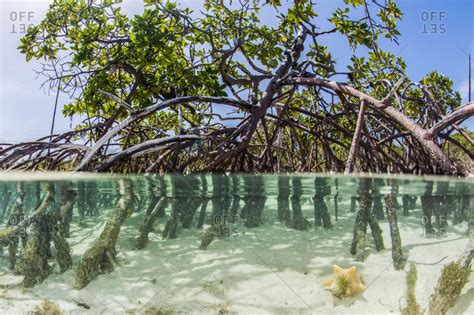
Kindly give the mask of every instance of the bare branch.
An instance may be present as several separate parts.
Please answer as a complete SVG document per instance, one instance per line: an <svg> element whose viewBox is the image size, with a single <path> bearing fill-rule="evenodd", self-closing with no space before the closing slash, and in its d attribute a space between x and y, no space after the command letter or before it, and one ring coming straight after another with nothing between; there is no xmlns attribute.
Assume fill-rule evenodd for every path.
<svg viewBox="0 0 474 315"><path fill-rule="evenodd" d="M449 126L458 122L458 121L466 119L474 115L474 102L470 102L459 108L447 115L440 121L428 130L428 132L432 137L436 137L443 129Z"/></svg>

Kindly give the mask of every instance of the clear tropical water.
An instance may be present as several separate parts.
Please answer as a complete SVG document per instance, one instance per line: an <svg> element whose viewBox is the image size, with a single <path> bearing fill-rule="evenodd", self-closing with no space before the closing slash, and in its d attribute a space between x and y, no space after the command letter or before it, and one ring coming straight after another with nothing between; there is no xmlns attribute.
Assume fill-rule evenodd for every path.
<svg viewBox="0 0 474 315"><path fill-rule="evenodd" d="M468 231L474 220L474 181L432 177L311 175L237 175L215 174L148 176L120 176L69 174L6 174L0 177L0 228L6 233L1 239L2 249L0 283L7 291L29 286L31 307L43 298L58 302L66 311L140 312L150 307L181 312L285 313L289 312L318 313L341 307L362 311L375 300L384 301L383 290L395 290L385 302L373 307L373 312L400 311L396 302L405 296L405 270L410 262L418 264L422 291L432 291L443 265L459 256L469 243ZM348 299L329 299L331 293L321 285L324 279L330 277L334 263L345 267L356 266L364 278L365 291ZM457 307L460 312L471 310L462 299L472 300L474 290L468 288ZM5 303L13 310L24 310L17 305ZM430 294L420 299L426 304Z"/></svg>

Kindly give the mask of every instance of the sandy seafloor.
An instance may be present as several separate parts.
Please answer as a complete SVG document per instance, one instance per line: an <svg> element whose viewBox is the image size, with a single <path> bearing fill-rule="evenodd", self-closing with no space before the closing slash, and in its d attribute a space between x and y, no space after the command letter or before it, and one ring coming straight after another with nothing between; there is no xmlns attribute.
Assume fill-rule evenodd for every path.
<svg viewBox="0 0 474 315"><path fill-rule="evenodd" d="M341 200L339 207L342 214L331 230L315 227L303 232L287 229L276 221L276 203L268 199L264 214L265 224L252 230L236 225L238 235L215 241L204 251L199 249L201 230L181 230L176 240L161 240L160 232L166 220L158 220L155 232L150 233L150 242L144 250L135 250L133 240L137 235L137 228L142 219L142 213L134 215L123 225L117 248L119 265L111 274L101 275L82 290L73 289L73 271L58 275L58 266L51 260L54 272L41 284L31 289L18 287L21 277L15 276L7 269L5 255L0 264L0 314L24 314L31 311L45 299L55 302L68 314L78 313L101 314L141 314L151 306L167 314L380 314L398 313L405 304L407 263L404 271L394 271L391 259L389 228L386 220L381 221L386 250L375 252L370 235L366 262L356 262L349 253L355 213L348 213L349 201ZM413 211L409 217L398 216L404 252L409 261L417 262L418 276L416 295L422 308L426 308L443 266L459 257L468 244L466 224L450 226L445 237L428 238L423 236L419 209ZM322 286L322 282L331 277L333 263L345 268L355 265L362 274L367 287L363 294L354 299L339 300ZM85 229L73 224L70 238L75 264L100 233L105 223L105 218L89 218ZM450 314L474 314L474 276L469 280L457 304L450 310ZM311 221L312 205L304 204L305 216Z"/></svg>

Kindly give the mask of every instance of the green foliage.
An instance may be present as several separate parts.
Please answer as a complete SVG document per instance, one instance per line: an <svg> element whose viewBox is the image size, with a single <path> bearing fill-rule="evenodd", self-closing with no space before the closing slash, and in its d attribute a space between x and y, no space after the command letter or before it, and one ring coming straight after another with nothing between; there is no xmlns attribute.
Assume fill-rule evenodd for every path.
<svg viewBox="0 0 474 315"><path fill-rule="evenodd" d="M351 64L348 68L352 78L351 85L382 100L390 92L392 84L401 78L407 66L402 58L378 48L378 42L384 38L396 41L398 34L397 23L403 15L393 0L386 1L383 7L363 0L347 0L329 16L319 17L313 1L248 0L233 4L220 0L206 0L202 14L197 14L170 0L145 0L143 13L131 17L126 15L113 0L90 5L90 1L54 0L43 21L29 29L18 47L28 60L37 59L55 65L54 71L44 74L60 86L61 92L70 94L73 101L62 108L65 116L81 115L90 118L77 127L88 127L98 122L104 122L111 118L120 120L129 115L116 104L96 91L103 90L116 95L138 110L164 100L182 96L197 95L225 96L237 89L253 103L266 93L249 79L257 66L259 75L269 78L285 60L300 29L304 29L315 37L305 43L301 60L310 60L314 65L310 69L315 76L331 79L336 72L336 62L329 47L321 44L318 35L318 18L329 20L334 29L320 31L327 36L339 35L345 37L354 51ZM436 71L419 80L419 86L403 86L409 100L398 106L411 116L426 123L440 118L427 116L425 103L430 102L445 113L459 106L461 96L454 92L452 81ZM212 110L209 104L194 103L179 110L175 107L148 116L138 123L151 127L139 135L134 134L118 141L124 147L150 138L180 133L180 120L189 128L209 124ZM330 109L321 105L322 101L317 92L309 90L295 92L291 107L324 116L329 111L333 113L344 110L343 102L333 104ZM323 150L332 150L339 158L344 151L340 145L350 146L350 139L338 132L329 130L326 137L339 141L340 146L332 144ZM298 111L291 110L287 114L317 131L315 121ZM294 131L300 139L299 147L310 147L312 138L300 129ZM348 130L352 129L353 123L351 116L338 117L337 124ZM360 46L368 48L368 56L356 56L355 49ZM269 24L261 21L263 14L275 15L274 23ZM224 73L238 81L235 85L229 83ZM98 137L100 133L85 133L87 138ZM420 87L434 94L429 98ZM397 105L397 99L393 96L392 102Z"/></svg>
<svg viewBox="0 0 474 315"><path fill-rule="evenodd" d="M204 53L200 50L194 50L192 58L185 54L187 50L198 42L197 37L202 35L195 32L177 14L189 15L189 10L179 10L172 2L166 2L162 8L154 7L145 9L142 15L137 15L132 18L127 17L118 6L112 6L110 1L91 6L85 1L69 1L55 0L51 5L45 19L39 24L29 29L27 34L21 40L20 51L25 54L28 61L32 58L52 61L67 56L69 60L63 64L67 70L60 74L60 80L66 91L74 92L79 86L81 95L73 103L65 105L63 113L67 116L82 114L93 116L98 115L109 117L117 110L117 105L97 93L98 89L109 91L126 100L136 108L140 108L151 105L157 99L165 99L180 95L199 94L225 95L222 85L218 80L216 66L211 64L194 67L194 63L201 63Z"/></svg>
<svg viewBox="0 0 474 315"><path fill-rule="evenodd" d="M89 5L88 1L54 0L45 18L41 23L30 28L19 46L20 51L25 54L27 61L33 58L47 61L62 60L68 71L58 75L65 92L78 92L80 96L73 103L65 105L64 114L69 117L76 114L97 115L109 117L117 110L117 105L95 93L99 89L107 90L126 100L135 107L140 108L148 105L159 99L168 99L176 96L197 94L226 95L217 65L219 57L215 50L227 49L233 42L239 41L241 51L269 69L276 68L285 56L284 52L295 37L294 28L303 23L308 23L317 16L310 0L294 1L287 10L283 10L281 1L246 1L242 8L234 8L219 0L206 0L205 5L205 16L191 20L189 9L182 9L171 1L146 0L143 13L130 18L112 1L103 1L99 4ZM331 20L341 34L345 35L354 47L361 44L371 47L379 37L371 31L383 32L391 27L371 27L365 22L348 19L349 8L336 10ZM260 22L260 6L270 5L277 11L278 26L272 27ZM318 62L333 63L327 48L316 44L307 54ZM240 63L231 59L228 71L238 76ZM389 5L387 15L396 19L399 15L396 6ZM345 1L355 7L361 5L364 1Z"/></svg>
<svg viewBox="0 0 474 315"><path fill-rule="evenodd" d="M440 117L434 117L429 110L429 107L423 105L428 104L438 110L444 115L457 108L461 105L461 97L459 93L454 91L453 85L453 81L436 71L432 71L421 79L418 86L412 86L406 90L406 94L408 101L404 103L404 107L410 115L416 117L425 123L429 120L440 119Z"/></svg>
<svg viewBox="0 0 474 315"><path fill-rule="evenodd" d="M461 97L459 92L454 91L453 81L436 71L433 71L424 76L418 83L406 84L411 81L407 77L401 87L406 100L400 104L400 99L392 98L391 100L394 105L402 108L405 113L419 121L426 123L439 120L441 117L431 115L429 109L431 106L444 115L457 108L461 105ZM351 71L353 80L352 84L358 89L372 95L378 99L383 99L391 90L393 86L386 83L389 82L396 82L401 79L406 70L406 64L403 58L395 56L394 54L380 50L369 52L369 58L352 56L352 64L347 68Z"/></svg>
<svg viewBox="0 0 474 315"><path fill-rule="evenodd" d="M453 81L447 77L441 74L436 71L432 71L420 80L420 83L424 85L429 93L433 103L437 107L441 109L444 114L455 109L461 105L461 96L459 92L453 90Z"/></svg>
<svg viewBox="0 0 474 315"><path fill-rule="evenodd" d="M463 151L459 148L453 145L449 144L448 144L447 148L447 152L450 157L452 157L457 160L464 161L466 160L464 151ZM452 138L463 146L465 147L468 152L474 152L474 145L461 134L457 132L457 134L452 135ZM467 132L471 139L474 139L474 132Z"/></svg>
<svg viewBox="0 0 474 315"><path fill-rule="evenodd" d="M350 17L351 11L349 7L343 8L338 8L333 14L333 16L328 20L333 23L337 30L342 34L346 35L350 44L354 49L361 45L371 48L377 49L377 40L382 36L391 40L395 40L400 33L397 29L397 20L401 20L402 13L392 0L386 1L386 6L378 9L377 14L380 20L378 23L374 21L370 15L363 18ZM365 0L345 0L344 2L354 8L361 6L367 6Z"/></svg>
<svg viewBox="0 0 474 315"><path fill-rule="evenodd" d="M356 7L364 4L364 0L345 0L343 1L347 4L352 4L353 7Z"/></svg>
<svg viewBox="0 0 474 315"><path fill-rule="evenodd" d="M368 58L354 56L351 58L352 64L347 68L352 72L353 82L356 88L370 92L374 97L383 98L391 89L380 83L383 80L397 81L405 70L406 68L406 64L403 59L389 52L378 50L369 52ZM372 91L367 88L368 84Z"/></svg>

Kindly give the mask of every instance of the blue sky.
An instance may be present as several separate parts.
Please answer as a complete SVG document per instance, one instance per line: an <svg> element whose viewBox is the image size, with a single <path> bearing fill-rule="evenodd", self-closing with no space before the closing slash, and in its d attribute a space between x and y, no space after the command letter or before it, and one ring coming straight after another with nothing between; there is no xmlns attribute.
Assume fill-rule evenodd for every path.
<svg viewBox="0 0 474 315"><path fill-rule="evenodd" d="M402 34L399 39L399 45L387 42L382 45L383 49L388 50L401 56L406 60L408 76L413 80L418 80L426 73L436 70L450 77L454 82L455 88L461 92L463 101L467 101L468 74L467 69L468 65L467 52L473 52L474 22L474 0L395 0L405 15L398 28ZM30 24L39 23L46 12L50 1L43 0L27 1L16 1L0 0L1 29L0 38L0 142L13 142L31 140L49 134L50 124L54 106L55 95L50 95L39 87L42 81L34 71L40 69L40 62L26 62L23 55L19 54L16 48L22 35L22 28ZM342 71L351 55L346 42L341 38L328 37L324 42L338 61L338 70ZM316 9L320 16L325 16L343 1L337 0L318 0ZM139 13L142 9L141 0L124 0L123 6L125 11L131 14ZM71 119L62 117L60 110L57 116L55 132L63 132L71 129ZM204 0L182 0L183 4L194 9L200 9ZM264 17L264 22L271 24L275 21L274 14ZM474 121L472 117L465 125L474 131ZM59 101L59 109L68 100L62 96ZM364 55L363 50L355 53ZM324 20L320 25L324 26Z"/></svg>

